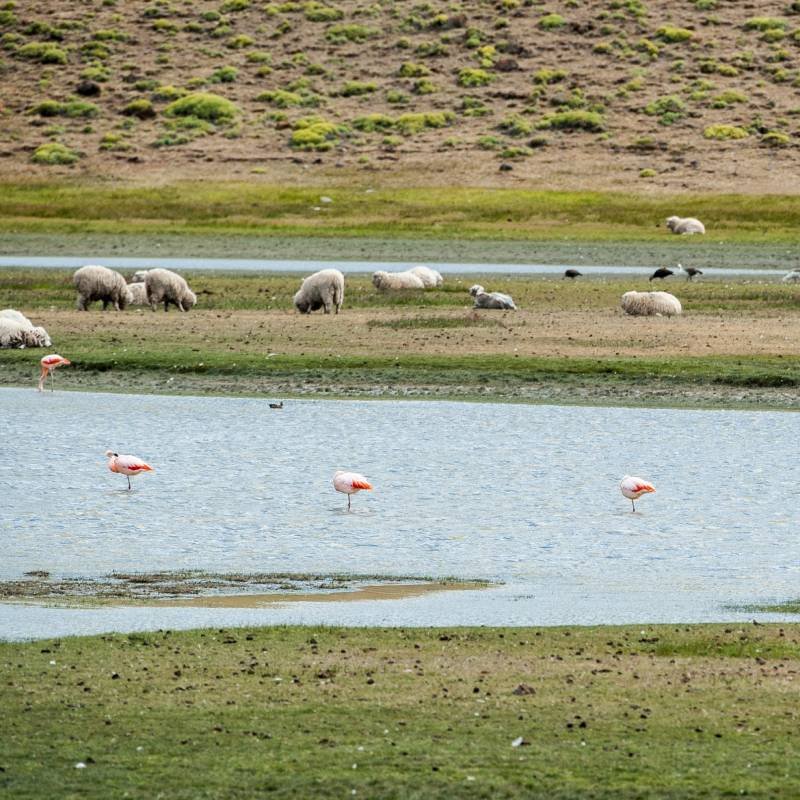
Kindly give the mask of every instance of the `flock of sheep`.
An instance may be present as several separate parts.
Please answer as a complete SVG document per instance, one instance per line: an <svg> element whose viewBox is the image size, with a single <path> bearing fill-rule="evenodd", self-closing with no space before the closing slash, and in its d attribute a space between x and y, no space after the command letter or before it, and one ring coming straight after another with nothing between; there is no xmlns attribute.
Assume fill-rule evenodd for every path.
<svg viewBox="0 0 800 800"><path fill-rule="evenodd" d="M131 305L150 306L153 311L162 303L166 312L171 304L183 312L190 310L198 300L183 277L169 270L159 268L135 272L129 284L120 272L98 265L88 265L77 270L72 277L77 293L77 309L86 311L91 303L101 301L105 310L110 306L119 311ZM327 314L339 312L344 301L345 281L343 273L336 269L323 269L304 279L293 299L294 306L302 314L321 309ZM52 343L45 329L34 325L27 317L12 308L0 312L0 348L48 347ZM417 266L401 272L375 271L372 276L372 284L381 291L424 290L442 287L443 279L439 272L426 266ZM628 291L621 297L621 307L625 313L635 316L672 316L682 314L681 302L673 295L665 291L646 292ZM476 309L517 310L513 298L501 292L487 292L482 285L477 284L468 289ZM705 226L698 219L673 216L666 220L666 227L676 235L705 234ZM800 283L800 269L794 269L783 277L784 283ZM677 268L690 280L703 272L691 267L685 269L679 264ZM674 274L673 270L661 268L655 271L649 280L668 277ZM582 275L577 269L567 269L563 277L574 279Z"/></svg>

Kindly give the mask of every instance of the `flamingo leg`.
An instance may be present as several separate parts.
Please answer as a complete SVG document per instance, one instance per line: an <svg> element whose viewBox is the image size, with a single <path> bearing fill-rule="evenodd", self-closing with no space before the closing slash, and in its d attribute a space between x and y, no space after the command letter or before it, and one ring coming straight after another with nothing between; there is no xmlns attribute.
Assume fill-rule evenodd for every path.
<svg viewBox="0 0 800 800"><path fill-rule="evenodd" d="M54 372L50 372L49 374L51 385L51 392L54 392Z"/></svg>
<svg viewBox="0 0 800 800"><path fill-rule="evenodd" d="M351 497L348 493L347 498L348 496L348 511L350 511L351 507Z"/></svg>
<svg viewBox="0 0 800 800"><path fill-rule="evenodd" d="M130 480L130 476L125 476L127 477L128 485L128 490L130 491L132 488Z"/></svg>
<svg viewBox="0 0 800 800"><path fill-rule="evenodd" d="M633 499L631 500L632 504L632 512L635 513L635 503Z"/></svg>

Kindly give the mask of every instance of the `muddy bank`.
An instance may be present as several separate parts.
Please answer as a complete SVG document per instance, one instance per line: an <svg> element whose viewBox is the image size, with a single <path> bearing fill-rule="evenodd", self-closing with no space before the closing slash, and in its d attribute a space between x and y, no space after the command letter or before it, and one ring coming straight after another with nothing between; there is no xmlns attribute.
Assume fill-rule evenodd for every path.
<svg viewBox="0 0 800 800"><path fill-rule="evenodd" d="M412 239L408 238L386 239L329 236L309 237L218 235L167 235L55 234L1 233L0 238L0 256L84 256L88 259L119 257L249 258L307 260L359 260L410 262L437 262L638 266L656 267L679 261L697 266L736 268L789 268L800 256L800 246L783 243L735 244L706 239L672 237L656 242L603 242Z"/></svg>
<svg viewBox="0 0 800 800"><path fill-rule="evenodd" d="M432 592L486 588L489 582L454 579L433 579L416 576L397 576L283 573L244 574L240 573L224 574L199 572L114 573L98 578L53 578L46 571L31 571L20 579L0 582L0 602L31 602L58 606L147 605L169 607L218 608L256 608L264 605L292 602L321 602L391 600L422 596Z"/></svg>

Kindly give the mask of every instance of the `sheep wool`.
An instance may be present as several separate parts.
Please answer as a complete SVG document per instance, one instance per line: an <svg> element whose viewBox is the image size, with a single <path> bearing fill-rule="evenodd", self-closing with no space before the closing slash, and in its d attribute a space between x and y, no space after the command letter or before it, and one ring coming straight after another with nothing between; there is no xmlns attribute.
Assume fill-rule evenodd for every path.
<svg viewBox="0 0 800 800"><path fill-rule="evenodd" d="M394 273L383 271L377 271L373 273L372 280L374 286L378 289L382 291L417 289L425 289L426 285L422 278L412 270Z"/></svg>
<svg viewBox="0 0 800 800"><path fill-rule="evenodd" d="M800 269L794 269L782 277L782 282L787 283L800 283Z"/></svg>
<svg viewBox="0 0 800 800"><path fill-rule="evenodd" d="M498 292L494 292L490 293L486 292L483 286L476 284L469 289L469 293L474 299L474 304L472 308L516 310L516 306L511 296Z"/></svg>
<svg viewBox="0 0 800 800"><path fill-rule="evenodd" d="M46 330L42 327L33 325L30 320L20 312L13 309L6 309L0 312L0 348L49 347L52 342Z"/></svg>
<svg viewBox="0 0 800 800"><path fill-rule="evenodd" d="M675 234L687 235L698 234L706 234L705 225L696 218L681 218L677 216L671 216L666 221L666 226Z"/></svg>
<svg viewBox="0 0 800 800"><path fill-rule="evenodd" d="M325 314L329 314L333 308L337 315L344 301L344 275L337 269L324 269L305 278L293 299L294 305L300 313L308 313L323 308Z"/></svg>
<svg viewBox="0 0 800 800"><path fill-rule="evenodd" d="M131 278L131 283L144 283L148 270L137 270Z"/></svg>
<svg viewBox="0 0 800 800"><path fill-rule="evenodd" d="M197 300L196 295L192 292L184 278L176 273L169 270L159 268L148 270L145 275L145 286L148 302L154 312L158 304L163 302L165 312L167 312L171 303L183 312L188 311L195 305Z"/></svg>
<svg viewBox="0 0 800 800"><path fill-rule="evenodd" d="M653 292L643 292L629 291L622 295L621 306L625 313L634 316L647 316L654 315L665 316L680 315L682 311L681 303L676 297L669 293L661 291Z"/></svg>
<svg viewBox="0 0 800 800"><path fill-rule="evenodd" d="M429 267L422 265L411 268L408 271L421 279L425 288L437 288L443 285L443 277L439 272Z"/></svg>
<svg viewBox="0 0 800 800"><path fill-rule="evenodd" d="M143 282L133 282L127 285L131 296L132 296L131 305L145 306L149 304L146 288L146 284Z"/></svg>
<svg viewBox="0 0 800 800"><path fill-rule="evenodd" d="M112 303L116 311L123 310L131 301L131 295L124 277L119 273L100 265L87 265L77 270L73 276L73 283L78 293L77 302L77 309L87 311L89 304L97 300L102 301L104 310Z"/></svg>

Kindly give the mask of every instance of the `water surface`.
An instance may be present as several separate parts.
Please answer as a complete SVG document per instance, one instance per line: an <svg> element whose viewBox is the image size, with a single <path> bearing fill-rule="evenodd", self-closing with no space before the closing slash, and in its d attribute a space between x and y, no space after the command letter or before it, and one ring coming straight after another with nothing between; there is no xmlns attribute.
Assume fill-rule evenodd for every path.
<svg viewBox="0 0 800 800"><path fill-rule="evenodd" d="M1 389L0 394L1 579L18 578L28 570L46 570L58 576L100 576L115 570L303 571L488 578L504 584L491 590L435 593L411 599L353 603L300 603L260 609L142 608L62 609L0 604L0 638L151 628L290 622L392 625L503 625L703 621L753 617L728 609L729 604L796 597L800 570L800 506L796 503L798 415L780 412L675 410L455 403L434 401L287 401L282 411L269 410L266 399L146 396ZM134 492L127 492L125 478L107 471L103 454L107 448L144 457L157 471L134 480ZM354 497L352 514L329 482L336 468L357 469L377 487ZM659 491L640 500L637 515L618 492L618 481L627 472L651 479Z"/></svg>

